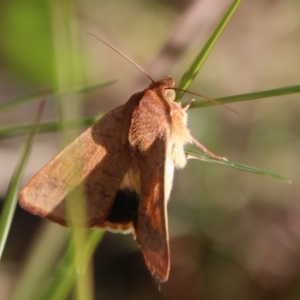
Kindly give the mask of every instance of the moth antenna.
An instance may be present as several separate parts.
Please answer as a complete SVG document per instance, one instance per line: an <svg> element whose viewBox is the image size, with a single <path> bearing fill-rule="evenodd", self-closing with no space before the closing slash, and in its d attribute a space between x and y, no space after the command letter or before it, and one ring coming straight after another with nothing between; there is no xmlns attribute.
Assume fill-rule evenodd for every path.
<svg viewBox="0 0 300 300"><path fill-rule="evenodd" d="M194 95L195 95L210 101L225 108L238 115L241 116L237 111L222 103L214 99L204 95L197 93L193 92L178 88L172 87L173 88L167 88L170 89L181 91L184 92Z"/></svg>
<svg viewBox="0 0 300 300"><path fill-rule="evenodd" d="M133 65L147 76L152 82L152 83L156 83L155 82L147 72L132 60L127 56L119 50L113 46L109 44L95 35L91 33L88 32L86 33L92 36L100 41L104 44L106 45L119 54L123 57Z"/></svg>

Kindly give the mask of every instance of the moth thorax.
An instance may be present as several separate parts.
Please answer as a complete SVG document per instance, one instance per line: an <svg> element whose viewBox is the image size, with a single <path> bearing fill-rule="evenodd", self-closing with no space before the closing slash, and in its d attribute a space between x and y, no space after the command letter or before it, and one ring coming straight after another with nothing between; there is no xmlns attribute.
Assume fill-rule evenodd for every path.
<svg viewBox="0 0 300 300"><path fill-rule="evenodd" d="M164 177L165 183L165 198L168 202L170 195L171 191L173 182L174 170L174 162L171 156L172 155L167 155L165 162L165 179Z"/></svg>
<svg viewBox="0 0 300 300"><path fill-rule="evenodd" d="M182 110L180 106L176 103L177 107L173 110L172 121L172 129L171 133L170 142L171 147L169 152L173 161L175 168L182 168L186 165L187 159L184 150L184 145L192 142L191 136L189 131L186 125L187 121L187 114Z"/></svg>
<svg viewBox="0 0 300 300"><path fill-rule="evenodd" d="M180 143L180 141L173 144L171 150L171 157L174 164L175 168L182 168L186 165L187 159L184 150L184 145L185 143L181 141Z"/></svg>

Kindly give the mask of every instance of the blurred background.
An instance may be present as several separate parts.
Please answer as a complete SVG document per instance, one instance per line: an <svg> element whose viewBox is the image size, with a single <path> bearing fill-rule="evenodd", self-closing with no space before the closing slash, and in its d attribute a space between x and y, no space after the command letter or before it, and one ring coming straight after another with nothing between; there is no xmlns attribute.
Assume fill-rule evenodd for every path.
<svg viewBox="0 0 300 300"><path fill-rule="evenodd" d="M172 262L169 281L159 287L151 276L131 235L106 233L96 251L93 266L96 299L300 299L300 141L299 94L233 104L229 106L240 112L238 116L219 106L189 110L189 127L193 135L210 150L232 161L271 171L290 178L292 184L214 164L191 160L184 170L176 171L173 189L168 207L171 253ZM70 105L70 116L92 116L103 113L125 102L133 92L146 88L150 81L122 57L87 33L93 33L119 49L147 71L156 81L170 74L178 82L187 67L209 37L231 2L214 0L190 1L109 0L71 2L63 1L0 1L0 104L28 94L53 88L59 89L96 84L113 79L118 80L115 84L83 94L76 102L77 111ZM300 72L300 2L296 0L244 0L222 34L190 89L214 98L299 84ZM16 286L41 226L53 226L58 232L67 230L29 214L18 207L0 267L0 299L8 299ZM0 138L0 196L3 201L25 137ZM38 134L25 174L24 183L60 150L60 141L57 133ZM1 128L31 123L36 112L38 100L0 113ZM58 119L60 112L55 101L49 97L42 122ZM71 75L70 80L64 81L65 73ZM183 102L192 98L186 95ZM45 243L56 243L54 239Z"/></svg>

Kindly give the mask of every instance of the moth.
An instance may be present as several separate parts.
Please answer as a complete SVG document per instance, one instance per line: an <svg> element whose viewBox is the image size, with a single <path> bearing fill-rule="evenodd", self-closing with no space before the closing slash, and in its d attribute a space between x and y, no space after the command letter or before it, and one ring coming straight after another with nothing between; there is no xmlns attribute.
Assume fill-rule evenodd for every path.
<svg viewBox="0 0 300 300"><path fill-rule="evenodd" d="M183 168L188 160L183 147L189 143L194 143L204 151L215 158L224 159L215 155L208 151L192 137L187 126L187 110L191 102L185 106L175 102L174 80L169 76L159 81L153 81L146 89L131 96L127 102L109 112L64 149L30 180L20 193L19 204L27 211L67 227L68 223L66 207L66 197L72 197L80 185L83 191L86 207L86 228L99 228L122 233L132 233L140 248L146 264L150 271L158 281L164 282L168 279L170 267L170 257L168 227L167 204L172 187L174 168ZM79 182L73 178L74 167L80 171ZM76 200L72 205L77 206Z"/></svg>

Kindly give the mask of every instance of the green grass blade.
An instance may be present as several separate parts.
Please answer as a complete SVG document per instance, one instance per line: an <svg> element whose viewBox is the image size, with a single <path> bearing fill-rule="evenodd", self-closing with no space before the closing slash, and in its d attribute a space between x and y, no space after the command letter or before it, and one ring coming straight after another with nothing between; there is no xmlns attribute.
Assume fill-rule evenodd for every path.
<svg viewBox="0 0 300 300"><path fill-rule="evenodd" d="M285 87L269 90L262 91L251 93L241 94L237 95L218 98L214 99L217 101L223 104L225 104L244 101L272 97L292 94L300 92L300 85L294 85L296 86L291 86ZM196 101L191 105L191 108L197 108L218 105L214 103L214 102L206 100Z"/></svg>
<svg viewBox="0 0 300 300"><path fill-rule="evenodd" d="M0 128L0 139L5 138L9 138L15 136L21 135L25 133L30 129L31 125L20 125L22 126L17 126ZM68 129L71 128L77 128L82 125L85 126L89 126L96 122L100 117L101 116L98 116L94 117L87 117L79 119L66 121L64 124ZM48 122L42 123L37 126L37 132L40 133L55 132L60 130L62 125L60 121L55 121L51 122Z"/></svg>
<svg viewBox="0 0 300 300"><path fill-rule="evenodd" d="M42 223L42 226L38 228L38 231L34 238L33 242L30 246L29 250L27 250L25 261L22 267L21 273L13 290L10 300L28 300L37 299L37 295L41 292L42 288L46 288L46 284L49 279L49 274L52 274L53 268L57 263L57 258L61 256L62 250L64 252L70 235L70 230L63 230L58 226L51 224L47 221Z"/></svg>
<svg viewBox="0 0 300 300"><path fill-rule="evenodd" d="M42 93L45 94L50 94L54 91L51 89L46 89L42 91L44 92L38 91L40 92L35 92L26 96L19 97L14 99L8 100L5 102L0 104L0 112L4 112L7 110L11 109L20 105L34 101L36 101L36 99L40 98Z"/></svg>
<svg viewBox="0 0 300 300"><path fill-rule="evenodd" d="M74 249L70 247L67 251L52 275L51 279L49 283L44 291L41 295L36 297L36 299L44 300L57 299L66 299L72 288L74 284L75 278L75 270L71 268L72 264L72 260L74 253Z"/></svg>
<svg viewBox="0 0 300 300"><path fill-rule="evenodd" d="M55 0L49 2L51 24L52 26L52 34L55 58L55 73L57 81L57 88L59 92L71 91L71 93L62 95L56 102L61 124L62 124L60 138L62 145L67 145L79 135L80 131L80 126L76 129L68 130L67 125L68 120L80 119L82 113L83 99L80 94L73 92L77 86L82 86L84 76L82 59L83 55L79 33L79 25L77 15L77 11L76 2ZM82 252L88 242L88 231L79 229L82 228L87 224L86 205L83 186L76 184L76 192L71 195L68 193L65 198L67 224L76 224L76 227L69 226L71 235L70 244L74 249L71 261L72 267L77 272L73 272L75 279L71 295L71 299L82 300L89 300L93 299L93 290L92 270L90 265L85 266L84 274L81 273L83 266ZM73 167L72 171L71 182L76 183L82 181L82 164L78 163ZM74 152L87 150L82 148L76 143L73 147ZM72 205L74 200L77 205ZM53 289L58 290L58 286Z"/></svg>
<svg viewBox="0 0 300 300"><path fill-rule="evenodd" d="M30 94L31 95L24 96L9 100L5 102L0 104L0 113L18 106L27 103L34 101L38 98L41 97L41 94L50 94L55 98L56 98L67 95L69 92L68 91L60 93L56 91L53 89L47 89L41 91ZM117 82L117 80L110 80L97 84L90 85L73 90L72 93L83 93L103 87L113 84Z"/></svg>
<svg viewBox="0 0 300 300"><path fill-rule="evenodd" d="M268 90L251 93L248 93L231 96L216 98L217 101L223 104L225 104L250 100L254 100L271 97L287 95L296 93L300 93L300 85L294 85L296 86L291 86ZM0 138L7 138L27 133L32 125L20 125L22 126L17 126L0 128ZM81 125L90 126L102 116L97 116L95 117L86 117L81 119L75 120L69 120L66 122L66 126L72 128ZM57 121L56 121L39 124L37 128L37 132L42 133L53 132L58 131L61 127L61 122ZM204 100L198 101L196 100L191 106L191 108L198 108L212 106L216 105L213 101Z"/></svg>
<svg viewBox="0 0 300 300"><path fill-rule="evenodd" d="M236 163L230 161L226 161L213 158L197 150L186 148L188 149L185 149L186 154L191 158L195 158L201 160L205 162L215 163L240 170L266 176L283 181L288 182L286 183L291 183L291 181L287 178L283 176L264 170L245 165Z"/></svg>
<svg viewBox="0 0 300 300"><path fill-rule="evenodd" d="M44 107L45 101L43 101L40 106L38 111L36 120L32 128L31 132L30 132L26 141L21 155L13 175L9 186L4 205L1 215L0 220L0 259L1 259L6 242L9 231L17 203L19 190L19 186L22 174L29 155L34 136L36 131L37 125L39 121Z"/></svg>
<svg viewBox="0 0 300 300"><path fill-rule="evenodd" d="M196 57L191 64L181 79L178 88L182 89L187 90L194 79L198 73L203 64L211 50L214 45L227 24L240 3L242 0L234 0L231 5L214 31L203 48ZM185 93L181 91L176 91L176 97L175 101L180 101Z"/></svg>
<svg viewBox="0 0 300 300"><path fill-rule="evenodd" d="M74 285L75 279L75 274L78 270L74 270L72 263L72 259L74 252L73 244L72 243L65 255L60 262L44 292L38 297L35 299L44 300L48 300L52 299L58 300L62 300L66 299ZM82 260L87 264L101 239L103 235L103 231L93 230L90 234L85 247L82 252Z"/></svg>

